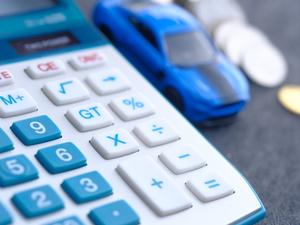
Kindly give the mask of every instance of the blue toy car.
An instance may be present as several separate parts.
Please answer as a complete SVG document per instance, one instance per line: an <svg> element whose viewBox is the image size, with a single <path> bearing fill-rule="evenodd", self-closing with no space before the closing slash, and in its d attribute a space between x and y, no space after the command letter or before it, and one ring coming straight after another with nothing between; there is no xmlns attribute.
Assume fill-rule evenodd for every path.
<svg viewBox="0 0 300 225"><path fill-rule="evenodd" d="M207 125L214 125L232 118L243 108L249 99L249 90L248 83L241 71L228 61L222 53L214 46L205 30L193 16L175 4L159 4L145 0L103 0L98 2L94 12L94 21L99 28L131 62L137 68L188 118L196 124L203 123Z"/></svg>

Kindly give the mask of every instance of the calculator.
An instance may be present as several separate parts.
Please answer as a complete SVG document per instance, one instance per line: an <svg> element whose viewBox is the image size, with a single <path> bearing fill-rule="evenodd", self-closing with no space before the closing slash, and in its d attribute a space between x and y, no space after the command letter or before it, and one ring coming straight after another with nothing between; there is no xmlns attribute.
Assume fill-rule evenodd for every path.
<svg viewBox="0 0 300 225"><path fill-rule="evenodd" d="M244 177L138 72L127 61L107 40L98 30L88 23L72 0L11 0L1 1L0 16L0 152L0 225L16 224L51 225L81 225L85 224L104 225L190 225L253 224L265 216L265 208L253 189Z"/></svg>

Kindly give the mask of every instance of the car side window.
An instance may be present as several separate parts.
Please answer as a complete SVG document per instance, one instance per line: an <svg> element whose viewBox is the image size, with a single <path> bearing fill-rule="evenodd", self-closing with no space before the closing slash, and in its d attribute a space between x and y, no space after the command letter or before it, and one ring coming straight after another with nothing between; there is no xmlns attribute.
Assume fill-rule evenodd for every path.
<svg viewBox="0 0 300 225"><path fill-rule="evenodd" d="M158 50L159 50L159 48L157 44L156 39L152 32L145 26L135 19L136 18L131 17L130 19L129 17L129 20L134 27L142 34L144 38L150 42L150 44Z"/></svg>

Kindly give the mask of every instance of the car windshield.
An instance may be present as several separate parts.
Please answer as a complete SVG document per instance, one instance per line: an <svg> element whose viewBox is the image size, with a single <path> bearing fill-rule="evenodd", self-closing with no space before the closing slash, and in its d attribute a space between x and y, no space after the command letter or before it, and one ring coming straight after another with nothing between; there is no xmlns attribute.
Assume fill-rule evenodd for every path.
<svg viewBox="0 0 300 225"><path fill-rule="evenodd" d="M178 34L170 34L165 36L165 42L167 54L169 61L173 64L177 66L189 67L190 66L196 66L212 61L214 58L214 50L211 44L208 40L204 33L202 33L199 31L194 31L192 32L186 32Z"/></svg>

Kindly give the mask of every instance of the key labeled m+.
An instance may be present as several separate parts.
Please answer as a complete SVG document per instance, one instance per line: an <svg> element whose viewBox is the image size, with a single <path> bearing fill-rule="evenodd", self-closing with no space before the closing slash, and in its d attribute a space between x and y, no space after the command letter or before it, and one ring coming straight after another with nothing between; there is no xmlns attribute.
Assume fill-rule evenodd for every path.
<svg viewBox="0 0 300 225"><path fill-rule="evenodd" d="M28 94L28 92L23 89L16 89L14 90L6 91L0 93L0 117L4 118L23 114L35 111L37 110L37 105L33 98Z"/></svg>
<svg viewBox="0 0 300 225"><path fill-rule="evenodd" d="M23 101L25 97L22 95L16 95L14 96L10 94L3 96L1 94L0 99L5 105L10 105L17 104L19 102Z"/></svg>

